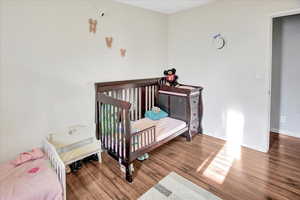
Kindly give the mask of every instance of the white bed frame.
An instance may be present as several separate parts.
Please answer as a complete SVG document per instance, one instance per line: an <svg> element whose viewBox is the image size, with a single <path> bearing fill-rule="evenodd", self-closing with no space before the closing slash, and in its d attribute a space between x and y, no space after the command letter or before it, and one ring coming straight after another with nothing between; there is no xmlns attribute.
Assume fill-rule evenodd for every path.
<svg viewBox="0 0 300 200"><path fill-rule="evenodd" d="M55 147L50 143L49 143L47 139L44 139L43 142L43 149L45 153L46 153L48 157L52 167L56 173L60 182L62 186L63 192L63 199L66 200L66 174L65 165L61 159L60 158L57 152Z"/></svg>

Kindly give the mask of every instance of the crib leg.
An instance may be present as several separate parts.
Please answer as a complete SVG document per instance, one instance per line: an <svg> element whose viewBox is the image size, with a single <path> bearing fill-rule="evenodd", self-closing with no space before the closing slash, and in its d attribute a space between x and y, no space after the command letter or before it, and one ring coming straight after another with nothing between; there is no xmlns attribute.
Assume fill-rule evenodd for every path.
<svg viewBox="0 0 300 200"><path fill-rule="evenodd" d="M130 183L132 183L133 179L132 174L133 173L131 168L130 164L127 164L126 167L126 180Z"/></svg>
<svg viewBox="0 0 300 200"><path fill-rule="evenodd" d="M192 140L192 135L190 131L187 131L185 135L186 135L186 140L189 142L193 141Z"/></svg>
<svg viewBox="0 0 300 200"><path fill-rule="evenodd" d="M99 152L97 153L98 157L98 162L101 163L102 163L102 161L101 152Z"/></svg>

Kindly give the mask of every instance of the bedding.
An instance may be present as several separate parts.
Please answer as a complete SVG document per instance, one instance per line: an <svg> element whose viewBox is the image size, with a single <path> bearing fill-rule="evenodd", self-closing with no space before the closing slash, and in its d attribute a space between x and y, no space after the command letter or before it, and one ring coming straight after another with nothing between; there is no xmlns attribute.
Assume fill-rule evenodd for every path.
<svg viewBox="0 0 300 200"><path fill-rule="evenodd" d="M35 148L28 152L24 152L19 154L15 160L11 161L11 165L12 164L16 166L18 166L22 164L31 160L34 160L39 159L45 156L44 155L44 154L41 149L37 148Z"/></svg>
<svg viewBox="0 0 300 200"><path fill-rule="evenodd" d="M156 137L157 141L158 141L162 140L171 135L177 132L186 127L186 123L183 121L168 117L158 120L153 120L146 118L141 119L136 121L132 123L132 127L139 130L143 130L152 126L156 126Z"/></svg>
<svg viewBox="0 0 300 200"><path fill-rule="evenodd" d="M16 166L10 162L0 165L0 200L62 200L62 188L57 176L53 169L49 167L48 160L43 157L43 158L28 161L20 165Z"/></svg>

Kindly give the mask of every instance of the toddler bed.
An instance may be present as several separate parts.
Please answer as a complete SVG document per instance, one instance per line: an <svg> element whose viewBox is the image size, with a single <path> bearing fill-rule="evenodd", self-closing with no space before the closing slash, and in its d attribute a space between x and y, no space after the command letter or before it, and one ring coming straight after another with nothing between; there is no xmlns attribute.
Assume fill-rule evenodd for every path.
<svg viewBox="0 0 300 200"><path fill-rule="evenodd" d="M190 141L189 135L190 136L188 121L182 121L175 115L155 121L145 118L143 118L146 111L151 110L153 106L157 106L158 98L158 92L162 78L155 78L151 79L145 79L125 81L98 83L95 84L96 94L96 135L97 139L101 140L102 147L106 152L126 167L126 179L129 183L133 181L131 165L135 159L144 154L147 153L178 136L184 134Z"/></svg>
<svg viewBox="0 0 300 200"><path fill-rule="evenodd" d="M24 153L20 154L16 160L5 163L0 165L0 200L32 200L36 199L41 200L66 200L65 179L65 167L60 159L57 154L54 147L46 141L44 141L43 149L44 155L40 149L37 149L28 153ZM40 155L32 160L26 158L30 157L33 153L38 152Z"/></svg>

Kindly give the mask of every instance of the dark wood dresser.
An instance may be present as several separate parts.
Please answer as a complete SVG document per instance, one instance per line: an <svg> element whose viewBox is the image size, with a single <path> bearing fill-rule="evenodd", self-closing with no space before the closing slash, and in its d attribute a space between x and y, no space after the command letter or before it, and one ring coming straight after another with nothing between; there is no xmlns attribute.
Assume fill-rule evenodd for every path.
<svg viewBox="0 0 300 200"><path fill-rule="evenodd" d="M203 109L202 96L202 92L203 88L196 86L182 85L179 87L172 87L161 85L159 88L157 98L158 106L162 109L169 113L169 116L173 118L185 121L189 127L189 131L188 136L191 138L193 135L202 133L202 123L201 125L202 119Z"/></svg>

